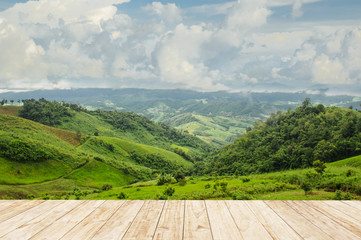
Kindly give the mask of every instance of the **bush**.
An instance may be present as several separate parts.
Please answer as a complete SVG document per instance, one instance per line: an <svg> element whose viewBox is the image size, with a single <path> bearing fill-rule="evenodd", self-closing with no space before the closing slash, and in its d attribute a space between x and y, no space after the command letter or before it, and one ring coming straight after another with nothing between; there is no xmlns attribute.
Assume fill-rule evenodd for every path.
<svg viewBox="0 0 361 240"><path fill-rule="evenodd" d="M118 199L123 199L127 198L126 194L124 192L120 192L117 196Z"/></svg>
<svg viewBox="0 0 361 240"><path fill-rule="evenodd" d="M181 179L179 182L179 186L185 186L187 183L188 182L184 179Z"/></svg>
<svg viewBox="0 0 361 240"><path fill-rule="evenodd" d="M308 195L312 190L312 184L309 182L303 182L301 185L301 190L302 188L305 192L305 195Z"/></svg>
<svg viewBox="0 0 361 240"><path fill-rule="evenodd" d="M242 177L240 180L244 183L252 181L251 180L251 179L247 177Z"/></svg>
<svg viewBox="0 0 361 240"><path fill-rule="evenodd" d="M167 196L172 196L174 194L175 190L173 187L168 187L164 190L163 194Z"/></svg>
<svg viewBox="0 0 361 240"><path fill-rule="evenodd" d="M237 192L239 193L234 193L232 196L233 200L251 200L254 198L251 195L244 192Z"/></svg>
<svg viewBox="0 0 361 240"><path fill-rule="evenodd" d="M167 183L171 183L173 181L173 177L169 174L162 174L158 176L158 180L157 185L163 185Z"/></svg>
<svg viewBox="0 0 361 240"><path fill-rule="evenodd" d="M44 161L50 158L50 154L49 153L45 151L43 147L37 143L30 141L26 141L18 139L6 138L5 141L0 141L0 155L14 161L25 162L39 162Z"/></svg>
<svg viewBox="0 0 361 240"><path fill-rule="evenodd" d="M321 175L324 173L326 166L326 164L325 163L320 161L321 160L317 160L313 162L313 166L316 172Z"/></svg>
<svg viewBox="0 0 361 240"><path fill-rule="evenodd" d="M101 188L102 191L107 191L112 189L112 185L108 184L104 184Z"/></svg>
<svg viewBox="0 0 361 240"><path fill-rule="evenodd" d="M354 170L350 169L348 169L346 173L346 177L349 177L355 175L356 172Z"/></svg>
<svg viewBox="0 0 361 240"><path fill-rule="evenodd" d="M338 189L335 193L335 196L332 198L335 200L342 200L343 199L342 196L342 192L339 190Z"/></svg>
<svg viewBox="0 0 361 240"><path fill-rule="evenodd" d="M185 179L185 177L182 171L180 170L178 170L174 177L177 182L178 182Z"/></svg>
<svg viewBox="0 0 361 240"><path fill-rule="evenodd" d="M227 190L228 182L224 181L220 182L220 184L221 190L225 192Z"/></svg>
<svg viewBox="0 0 361 240"><path fill-rule="evenodd" d="M211 186L208 182L205 186L205 189L209 189Z"/></svg>

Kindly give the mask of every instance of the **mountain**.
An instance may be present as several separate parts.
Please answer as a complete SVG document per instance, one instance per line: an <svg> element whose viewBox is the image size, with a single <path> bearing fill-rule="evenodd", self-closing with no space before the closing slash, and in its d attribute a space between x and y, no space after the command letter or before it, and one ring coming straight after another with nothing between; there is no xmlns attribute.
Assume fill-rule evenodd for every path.
<svg viewBox="0 0 361 240"><path fill-rule="evenodd" d="M154 179L158 174L165 173L173 174L179 170L188 175L193 171L193 162L201 159L204 154L212 150L212 147L195 137L162 124L155 123L140 115L125 112L105 111L89 111L72 104L53 102L42 99L40 100L26 100L23 107L4 106L0 107L0 197L6 195L17 198L22 198L32 194L37 196L41 193L52 191L70 191L77 187L90 190L98 189L105 185L121 186L136 181Z"/></svg>
<svg viewBox="0 0 361 240"><path fill-rule="evenodd" d="M321 103L313 107L307 98L301 106L294 110L290 110L273 114L264 122L260 121L255 123L254 128L239 138L233 143L222 148L211 163L208 171L220 174L246 174L260 172L266 172L290 169L310 167L314 161L319 160L325 162L330 162L361 154L361 112L349 109L345 109L337 107L324 107Z"/></svg>
<svg viewBox="0 0 361 240"><path fill-rule="evenodd" d="M252 127L253 123L259 120L265 120L271 113L280 110L294 109L301 104L304 99L310 98L313 104L323 104L327 106L353 107L355 109L360 106L361 98L346 95L332 96L326 95L327 89L316 89L313 93L303 92L290 93L284 92L242 92L234 93L222 91L218 92L199 92L188 90L181 90L177 89L171 90L131 89L73 89L69 90L42 90L26 92L9 92L0 94L0 99L14 100L15 106L20 99L43 98L50 100L63 101L77 104L89 110L115 110L123 112L132 112L140 114L156 122L163 122L178 129L186 131L217 147L232 143L239 135L246 132L247 127Z"/></svg>
<svg viewBox="0 0 361 240"><path fill-rule="evenodd" d="M359 108L361 102L361 98L346 95L334 96L326 96L327 89L318 89L315 93L299 92L295 93L279 92L242 92L232 93L223 91L217 92L200 92L185 90L117 89L74 89L70 90L42 90L16 93L10 92L0 94L0 99L14 100L16 105L18 99L45 98L49 100L63 101L77 104L89 110L112 110L134 112L147 117L156 122L163 122L176 128L187 131L217 147L230 143L241 134L246 132L246 128L251 126L258 120L264 120L273 112L280 110L294 109L301 104L305 98L310 98L313 104L321 103L327 106L334 106Z"/></svg>

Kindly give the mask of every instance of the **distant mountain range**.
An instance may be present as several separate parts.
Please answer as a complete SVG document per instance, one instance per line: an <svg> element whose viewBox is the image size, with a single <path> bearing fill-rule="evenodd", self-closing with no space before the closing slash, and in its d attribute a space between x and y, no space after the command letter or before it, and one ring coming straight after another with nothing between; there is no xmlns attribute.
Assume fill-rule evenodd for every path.
<svg viewBox="0 0 361 240"><path fill-rule="evenodd" d="M251 127L256 120L265 120L272 112L283 111L290 109L294 109L302 103L304 99L309 98L313 104L321 103L327 106L334 106L360 108L361 98L347 95L328 96L324 94L325 90L319 90L317 94L302 92L290 93L280 92L264 93L250 92L242 92L232 93L223 91L217 92L200 92L188 90L162 90L140 89L74 89L72 90L42 90L26 92L8 92L0 94L0 99L12 99L16 102L20 99L43 98L50 100L63 101L78 104L87 109L92 110L98 109L134 112L145 116L157 122L164 122L169 125L189 132L208 142L212 143L216 146L221 146L230 143L241 134L245 133L247 127Z"/></svg>

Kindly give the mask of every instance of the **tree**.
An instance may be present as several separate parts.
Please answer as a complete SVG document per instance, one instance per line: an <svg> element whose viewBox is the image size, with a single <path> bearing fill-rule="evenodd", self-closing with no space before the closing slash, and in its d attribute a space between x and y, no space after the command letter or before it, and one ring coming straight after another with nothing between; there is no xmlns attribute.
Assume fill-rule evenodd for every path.
<svg viewBox="0 0 361 240"><path fill-rule="evenodd" d="M164 190L163 194L166 196L172 196L174 194L175 190L176 189L172 187L168 187Z"/></svg>
<svg viewBox="0 0 361 240"><path fill-rule="evenodd" d="M175 175L174 177L177 182L178 182L184 179L185 177L182 171L179 169Z"/></svg>
<svg viewBox="0 0 361 240"><path fill-rule="evenodd" d="M313 162L313 166L316 172L321 175L324 173L326 166L326 164L325 163L320 161L321 160L317 160Z"/></svg>
<svg viewBox="0 0 361 240"><path fill-rule="evenodd" d="M312 190L312 184L309 182L306 181L301 184L301 189L303 189L305 193L306 197Z"/></svg>

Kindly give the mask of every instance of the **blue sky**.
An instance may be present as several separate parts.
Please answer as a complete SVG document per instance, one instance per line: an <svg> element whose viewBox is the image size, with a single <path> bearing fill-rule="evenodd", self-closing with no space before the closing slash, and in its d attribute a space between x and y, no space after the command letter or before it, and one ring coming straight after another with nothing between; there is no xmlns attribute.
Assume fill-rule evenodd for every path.
<svg viewBox="0 0 361 240"><path fill-rule="evenodd" d="M0 91L9 90L99 87L183 88L204 91L297 91L304 90L317 92L319 88L330 88L329 93L346 92L359 95L361 88L361 16L361 0L239 0L235 1L207 0L150 1L140 0L55 0L19 1L1 0L0 5L0 48L3 52L0 56Z"/></svg>

